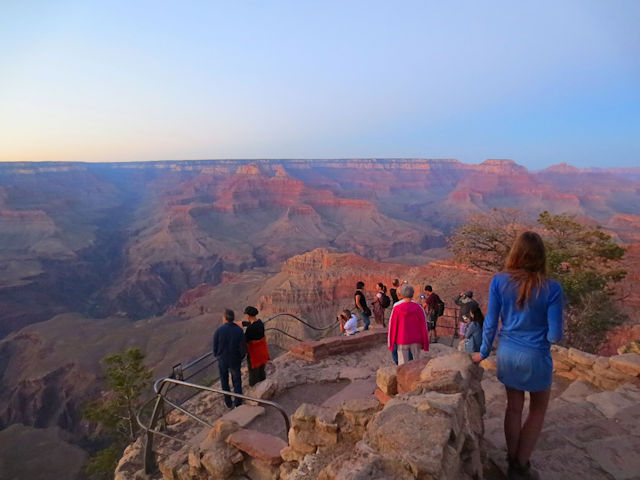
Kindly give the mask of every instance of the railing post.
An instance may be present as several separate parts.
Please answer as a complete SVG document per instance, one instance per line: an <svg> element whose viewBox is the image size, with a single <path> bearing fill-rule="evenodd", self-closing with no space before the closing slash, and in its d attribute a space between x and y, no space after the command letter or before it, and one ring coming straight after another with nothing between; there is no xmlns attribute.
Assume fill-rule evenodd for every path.
<svg viewBox="0 0 640 480"><path fill-rule="evenodd" d="M146 474L150 474L154 472L156 468L155 456L153 450L153 432L151 431L154 427L161 412L164 412L164 399L161 391L158 395L147 431L145 444L144 465Z"/></svg>

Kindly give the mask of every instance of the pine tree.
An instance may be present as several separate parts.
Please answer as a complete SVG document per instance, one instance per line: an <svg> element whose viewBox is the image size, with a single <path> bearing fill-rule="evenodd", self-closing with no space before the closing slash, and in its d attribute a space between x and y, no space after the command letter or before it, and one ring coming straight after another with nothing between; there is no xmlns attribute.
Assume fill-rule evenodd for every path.
<svg viewBox="0 0 640 480"><path fill-rule="evenodd" d="M125 445L135 440L138 433L138 427L135 416L140 404L140 395L148 387L152 372L143 365L144 355L139 348L129 348L123 352L105 357L102 361L108 389L100 398L85 405L84 416L88 421L97 425L99 434L110 442L109 446L91 457L85 471L93 479L112 478L113 471Z"/></svg>

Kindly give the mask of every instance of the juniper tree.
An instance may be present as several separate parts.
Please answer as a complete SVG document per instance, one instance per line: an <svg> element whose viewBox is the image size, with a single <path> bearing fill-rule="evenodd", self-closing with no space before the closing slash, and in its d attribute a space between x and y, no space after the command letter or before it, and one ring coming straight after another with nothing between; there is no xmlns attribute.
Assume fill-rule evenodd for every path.
<svg viewBox="0 0 640 480"><path fill-rule="evenodd" d="M119 457L125 445L135 440L138 432L138 427L135 416L140 404L141 393L148 387L151 376L151 371L143 365L144 355L139 348L129 348L120 353L108 356L102 359L103 368L108 388L100 398L87 404L84 409L84 416L88 421L97 425L99 434L110 442L109 446L92 456L86 468L86 472L94 479L107 478L112 475Z"/></svg>
<svg viewBox="0 0 640 480"><path fill-rule="evenodd" d="M578 222L573 215L553 215L546 211L539 215L536 226L527 226L518 210L506 209L493 209L490 213L473 215L469 221L458 229L450 240L450 248L458 261L486 271L495 272L502 270L510 246L521 231L529 229L538 231L544 240L547 250L548 274L562 285L566 298L566 343L588 351L595 351L605 339L607 330L623 321L624 317L614 301L616 294L616 284L622 280L626 273L620 266L625 250L614 242L613 238L598 226L591 226Z"/></svg>

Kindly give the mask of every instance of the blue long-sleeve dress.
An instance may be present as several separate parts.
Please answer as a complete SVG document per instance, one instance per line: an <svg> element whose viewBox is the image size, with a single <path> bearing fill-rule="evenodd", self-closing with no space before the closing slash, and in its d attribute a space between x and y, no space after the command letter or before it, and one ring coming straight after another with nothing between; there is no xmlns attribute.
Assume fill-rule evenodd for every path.
<svg viewBox="0 0 640 480"><path fill-rule="evenodd" d="M549 346L561 339L563 327L562 321L563 293L561 286L555 280L546 280L544 284L532 291L530 300L522 309L517 307L518 284L510 279L509 274L503 272L494 276L491 283L488 309L483 328L482 344L480 351L483 358L488 357L498 328L498 321L501 321L497 359L498 379L508 387L520 390L533 392L547 390L551 385L553 365Z"/></svg>

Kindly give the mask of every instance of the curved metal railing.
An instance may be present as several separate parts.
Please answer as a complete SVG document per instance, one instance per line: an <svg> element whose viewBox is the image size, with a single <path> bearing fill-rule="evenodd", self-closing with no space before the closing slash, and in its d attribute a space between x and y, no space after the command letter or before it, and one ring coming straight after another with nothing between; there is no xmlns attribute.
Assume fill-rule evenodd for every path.
<svg viewBox="0 0 640 480"><path fill-rule="evenodd" d="M192 380L205 372L213 370L213 376L199 378L200 382L213 383L218 380L216 369L217 360L210 350L184 364L181 363L174 365L170 376L161 378L154 382L154 390L157 395L143 403L136 413L136 420L141 429L146 433L146 439L144 452L145 460L145 471L150 474L155 468L155 461L153 449L153 438L155 434L182 443L187 443L186 441L162 431L156 427L160 420L165 418L168 411L175 409L182 412L196 421L208 427L213 427L210 423L184 408L185 403L203 391L211 392L236 397L261 403L278 409L284 418L287 432L290 426L288 417L284 409L275 402L251 397L226 391L218 388L187 380ZM338 322L322 327L317 327L291 313L279 313L268 318L262 323L266 324L277 318L288 317L293 319L314 331L327 332L336 327ZM304 341L277 327L267 327L264 332L275 332L299 342ZM179 387L187 388L186 394L178 398L171 398L171 393ZM143 413L155 401L148 424L142 419ZM169 410L165 412L165 406L170 406Z"/></svg>
<svg viewBox="0 0 640 480"><path fill-rule="evenodd" d="M286 412L282 406L276 402L227 391L218 388L205 386L166 377L157 380L154 384L154 389L157 395L152 415L148 426L145 425L140 418L141 408L136 415L136 419L139 425L145 430L146 436L144 455L145 472L148 474L155 470L155 460L153 452L153 441L154 435L159 435L169 439L177 441L184 444L188 443L186 441L153 428L159 418L162 408L165 403L178 410L207 427L213 428L215 426L179 405L167 399L163 394L163 388L167 385L178 385L190 388L199 391L197 392L206 391L248 400L275 408L279 411L285 421L286 433L290 428L290 421ZM143 408L150 404L153 399L144 403Z"/></svg>
<svg viewBox="0 0 640 480"><path fill-rule="evenodd" d="M293 318L299 322L312 329L316 331L327 331L333 328L336 328L336 322L332 322L332 323L324 327L316 327L305 321L293 314L287 313L281 313L274 315L263 322L265 324L275 319L283 316L287 316Z"/></svg>

